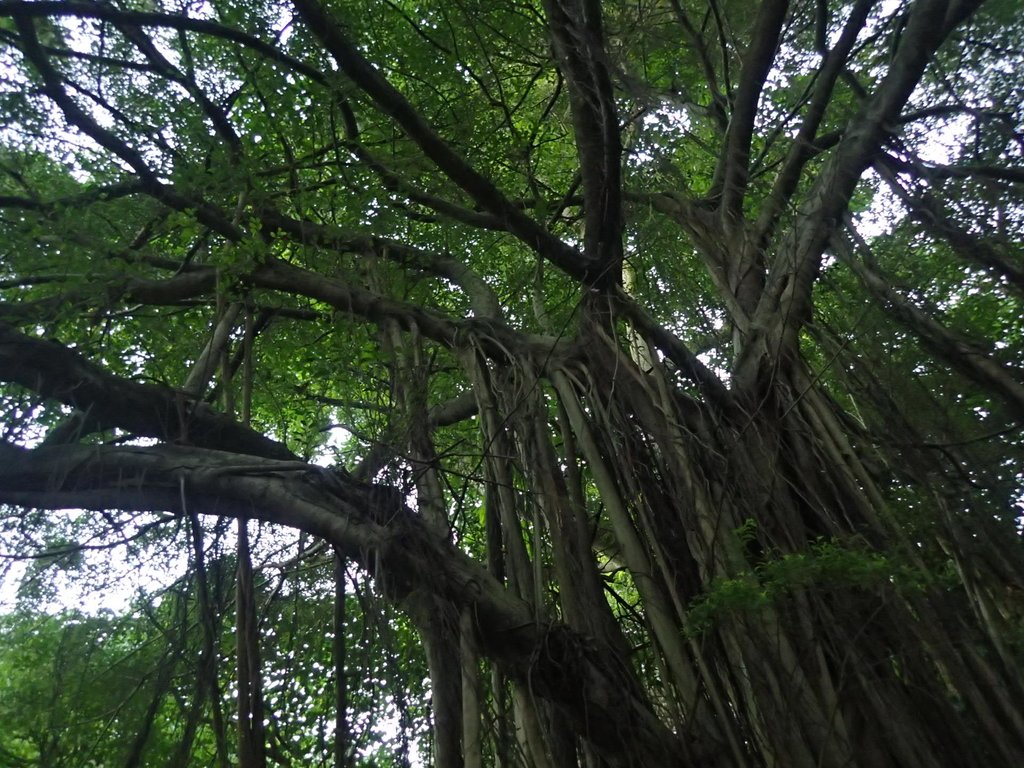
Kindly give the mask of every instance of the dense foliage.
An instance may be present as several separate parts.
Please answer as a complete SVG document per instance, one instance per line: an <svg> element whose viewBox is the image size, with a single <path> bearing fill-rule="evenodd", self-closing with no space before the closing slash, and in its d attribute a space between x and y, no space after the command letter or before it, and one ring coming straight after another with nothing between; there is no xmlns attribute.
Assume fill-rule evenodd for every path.
<svg viewBox="0 0 1024 768"><path fill-rule="evenodd" d="M1014 0L529 0L430 2L343 0L0 0L0 502L7 612L0 619L0 764L15 766L587 766L973 767L1024 764L1024 563L1020 527L1024 478L1024 23Z"/></svg>

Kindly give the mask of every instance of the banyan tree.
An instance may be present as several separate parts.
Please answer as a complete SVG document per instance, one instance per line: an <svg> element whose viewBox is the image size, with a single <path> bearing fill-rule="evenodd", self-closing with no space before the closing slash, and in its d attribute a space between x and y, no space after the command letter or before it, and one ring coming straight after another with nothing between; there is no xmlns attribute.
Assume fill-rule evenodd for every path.
<svg viewBox="0 0 1024 768"><path fill-rule="evenodd" d="M1024 560L1020 521L1024 488L1024 21L1014 0L423 0L0 0L0 497L7 598L0 649L0 763L30 765L396 766L813 768L1024 765ZM67 585L90 590L99 608L61 602ZM101 610L105 600L139 587L125 608Z"/></svg>

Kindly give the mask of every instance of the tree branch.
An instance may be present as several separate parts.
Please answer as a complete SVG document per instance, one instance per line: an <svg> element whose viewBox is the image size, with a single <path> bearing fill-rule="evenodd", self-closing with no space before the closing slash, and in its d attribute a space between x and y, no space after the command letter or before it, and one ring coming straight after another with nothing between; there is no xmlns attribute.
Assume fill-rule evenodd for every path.
<svg viewBox="0 0 1024 768"><path fill-rule="evenodd" d="M765 0L761 3L749 48L740 73L740 83L733 98L732 109L724 146L720 159L720 173L715 173L721 184L721 209L727 224L738 222L742 215L742 205L747 185L750 146L759 97L775 57L789 4L788 0Z"/></svg>
<svg viewBox="0 0 1024 768"><path fill-rule="evenodd" d="M921 79L934 54L952 30L980 5L981 0L919 0L913 6L899 44L885 77L875 92L864 101L858 113L852 120L835 153L817 178L799 211L797 223L779 249L774 263L770 265L767 283L755 310L751 325L764 335L763 341L781 350L795 350L798 342L798 330L808 318L811 304L811 293L825 248L838 227L861 176L898 120L900 112ZM745 345L736 367L736 380L744 386L753 385L765 347L757 343Z"/></svg>
<svg viewBox="0 0 1024 768"><path fill-rule="evenodd" d="M271 209L265 209L260 212L261 220L268 231L287 233L293 240L307 245L316 244L342 252L373 253L382 258L406 265L451 280L465 291L477 316L488 318L498 318L502 315L500 303L492 288L473 270L464 263L450 256L433 253L387 238L366 235L348 234L336 228L291 218Z"/></svg>
<svg viewBox="0 0 1024 768"><path fill-rule="evenodd" d="M568 85L575 140L581 174L585 221L584 253L604 273L597 282L603 285L617 285L621 280L622 243L623 227L621 161L622 148L617 112L605 45L600 3L595 0L545 0L544 5L555 50L563 76Z"/></svg>
<svg viewBox="0 0 1024 768"><path fill-rule="evenodd" d="M26 2L22 0L0 0L0 17L11 17L18 15L28 18L51 17L70 17L84 19L92 19L143 26L153 26L181 31L193 32L230 41L251 49L271 60L279 63L321 85L328 86L329 82L322 72L284 53L274 46L236 29L208 20L192 18L184 15L120 10L112 4L55 0L42 0L38 2Z"/></svg>
<svg viewBox="0 0 1024 768"><path fill-rule="evenodd" d="M977 164L957 165L937 165L905 161L887 152L881 160L889 167L901 173L907 173L917 178L933 180L944 180L954 178L982 178L1016 184L1024 183L1024 167L1003 167Z"/></svg>
<svg viewBox="0 0 1024 768"><path fill-rule="evenodd" d="M40 46L31 14L25 13L25 6L45 5L45 3L14 3L14 21L22 39L26 59L37 69L43 82L43 89L52 101L61 109L69 123L129 165L139 177L143 190L170 207L180 211L193 210L197 220L231 240L236 241L242 238L242 232L225 216L212 205L183 197L172 187L161 183L140 152L133 148L113 133L103 128L72 99L63 86L61 76L54 68ZM0 3L0 13L5 9Z"/></svg>
<svg viewBox="0 0 1024 768"><path fill-rule="evenodd" d="M396 321L403 330L410 330L415 326L418 332L446 347L453 348L474 339L493 359L504 360L510 350L536 355L539 360L548 360L568 351L568 344L552 338L517 332L503 322L483 317L456 320L435 311L385 297L362 288L348 285L276 259L272 259L257 267L247 278L254 285L312 298L325 302L337 310L373 322Z"/></svg>
<svg viewBox="0 0 1024 768"><path fill-rule="evenodd" d="M1024 384L1007 369L991 358L988 352L979 345L947 328L930 315L903 298L891 287L891 283L870 266L870 247L852 227L848 227L844 236L834 238L837 253L858 277L875 299L880 303L901 323L915 333L923 345L939 358L1003 402L1014 419L1024 420ZM856 250L869 256L864 260L856 258Z"/></svg>
<svg viewBox="0 0 1024 768"><path fill-rule="evenodd" d="M913 168L918 166L895 161L890 155L882 155L874 165L891 190L910 211L911 216L934 234L946 240L965 262L978 264L995 274L1002 277L1019 292L1024 292L1024 270L1002 255L993 244L956 223L943 212L941 205L934 195L926 192L916 195L912 194L899 183L895 174L906 166ZM931 167L918 175L926 178L931 177Z"/></svg>
<svg viewBox="0 0 1024 768"><path fill-rule="evenodd" d="M45 397L63 403L87 414L90 422L102 429L122 429L134 435L150 437L167 442L186 442L203 447L277 459L295 459L294 455L282 444L275 442L169 387L132 382L116 377L73 351L55 342L28 336L0 321L0 380L18 384Z"/></svg>
<svg viewBox="0 0 1024 768"><path fill-rule="evenodd" d="M379 109L394 120L431 161L484 211L496 217L507 226L508 231L536 252L573 277L586 283L592 283L601 278L601 266L562 241L527 215L505 196L491 180L480 173L443 140L415 108L358 50L324 6L315 0L294 0L294 5L309 28L352 81L365 92Z"/></svg>
<svg viewBox="0 0 1024 768"><path fill-rule="evenodd" d="M866 22L869 12L878 0L859 0L852 9L838 41L833 49L823 54L823 58L806 113L781 170L777 176L771 192L760 213L755 232L755 241L763 248L778 224L782 211L796 190L802 172L807 162L818 153L815 146L818 131L834 91L835 84L843 70L859 34Z"/></svg>
<svg viewBox="0 0 1024 768"><path fill-rule="evenodd" d="M430 531L423 521L405 506L399 491L357 483L303 462L271 460L179 446L133 447L62 446L27 450L0 441L0 503L29 507L106 509L110 508L247 517L298 529L322 539L372 573L392 601L416 593L433 595L473 616L481 650L506 672L563 710L579 734L599 748L612 765L684 766L679 743L643 702L629 696L623 667L562 625L537 621L528 604L512 595L464 553Z"/></svg>

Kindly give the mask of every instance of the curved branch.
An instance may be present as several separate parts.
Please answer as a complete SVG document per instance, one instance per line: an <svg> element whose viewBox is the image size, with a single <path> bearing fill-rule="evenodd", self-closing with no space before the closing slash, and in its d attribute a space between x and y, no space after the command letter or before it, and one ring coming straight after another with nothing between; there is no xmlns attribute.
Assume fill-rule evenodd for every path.
<svg viewBox="0 0 1024 768"><path fill-rule="evenodd" d="M620 289L613 297L619 310L636 328L647 339L677 365L681 373L693 382L708 401L720 410L728 409L730 401L728 390L717 376L701 362L693 352L679 339L660 325L633 299Z"/></svg>
<svg viewBox="0 0 1024 768"><path fill-rule="evenodd" d="M499 318L501 314L501 305L494 291L477 273L464 263L450 256L432 253L392 239L368 235L351 235L333 227L290 218L274 210L266 209L260 212L261 220L267 229L286 233L297 241L307 245L318 244L341 252L364 253L373 253L385 259L412 266L427 272L450 280L460 286L466 293L477 316L488 318Z"/></svg>
<svg viewBox="0 0 1024 768"><path fill-rule="evenodd" d="M131 382L113 375L71 350L55 342L25 335L6 323L0 322L0 380L18 384L45 397L63 403L87 414L90 422L104 429L118 428L138 436L145 436L168 442L187 442L205 447L276 459L295 459L294 455L283 445L239 424L227 416L169 387Z"/></svg>
<svg viewBox="0 0 1024 768"><path fill-rule="evenodd" d="M954 178L982 178L1011 183L1024 183L1024 167L1003 167L977 164L955 165L937 165L906 161L891 154L886 153L881 159L885 164L901 173L908 173L916 177L938 180L944 180Z"/></svg>
<svg viewBox="0 0 1024 768"><path fill-rule="evenodd" d="M350 142L347 146L355 156L363 162L377 175L385 189L403 195L413 202L426 207L452 220L472 227L495 231L508 231L505 223L493 215L466 208L443 198L424 192L387 167L358 142Z"/></svg>
<svg viewBox="0 0 1024 768"><path fill-rule="evenodd" d="M502 193L491 180L477 171L446 142L416 109L358 50L324 6L315 0L294 0L294 5L309 28L352 81L365 92L382 112L392 118L431 161L481 208L507 225L508 231L536 252L573 277L586 283L592 283L601 278L601 266L558 238L526 214Z"/></svg>
<svg viewBox="0 0 1024 768"><path fill-rule="evenodd" d="M398 490L365 485L303 462L268 460L180 446L130 447L60 446L27 450L0 441L0 503L47 508L131 509L253 518L302 530L322 539L372 573L392 600L423 593L435 596L472 615L481 650L507 673L562 709L580 736L592 742L612 766L644 765L685 766L680 745L644 703L629 695L623 667L564 626L538 621L528 604L512 595L468 556L430 531L426 524L406 507Z"/></svg>
<svg viewBox="0 0 1024 768"><path fill-rule="evenodd" d="M193 32L234 42L250 49L273 61L279 63L319 84L327 86L329 82L322 72L282 52L274 46L248 34L212 21L193 18L184 15L120 10L112 4L55 0L28 2L21 0L0 0L0 16L47 17L70 17L84 19L92 19L143 26L153 26L187 32Z"/></svg>
<svg viewBox="0 0 1024 768"><path fill-rule="evenodd" d="M254 270L246 279L253 285L324 301L338 311L376 323L393 320L404 330L415 328L424 336L449 348L460 346L474 339L490 357L500 360L506 359L510 350L536 355L539 360L548 360L568 351L568 343L557 339L518 332L499 320L483 317L457 320L432 310L385 297L362 288L348 285L276 259L271 259Z"/></svg>

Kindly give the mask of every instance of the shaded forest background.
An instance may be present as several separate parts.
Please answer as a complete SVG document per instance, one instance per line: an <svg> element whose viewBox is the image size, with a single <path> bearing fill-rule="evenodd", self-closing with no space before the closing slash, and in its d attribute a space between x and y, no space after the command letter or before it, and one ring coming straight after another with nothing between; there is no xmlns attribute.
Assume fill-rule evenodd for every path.
<svg viewBox="0 0 1024 768"><path fill-rule="evenodd" d="M447 1L0 0L0 566L11 598L0 620L0 764L19 766L498 766L502 768L1007 766L1024 764L1024 555L1021 538L1024 443L1024 23L1014 0L633 0Z"/></svg>

